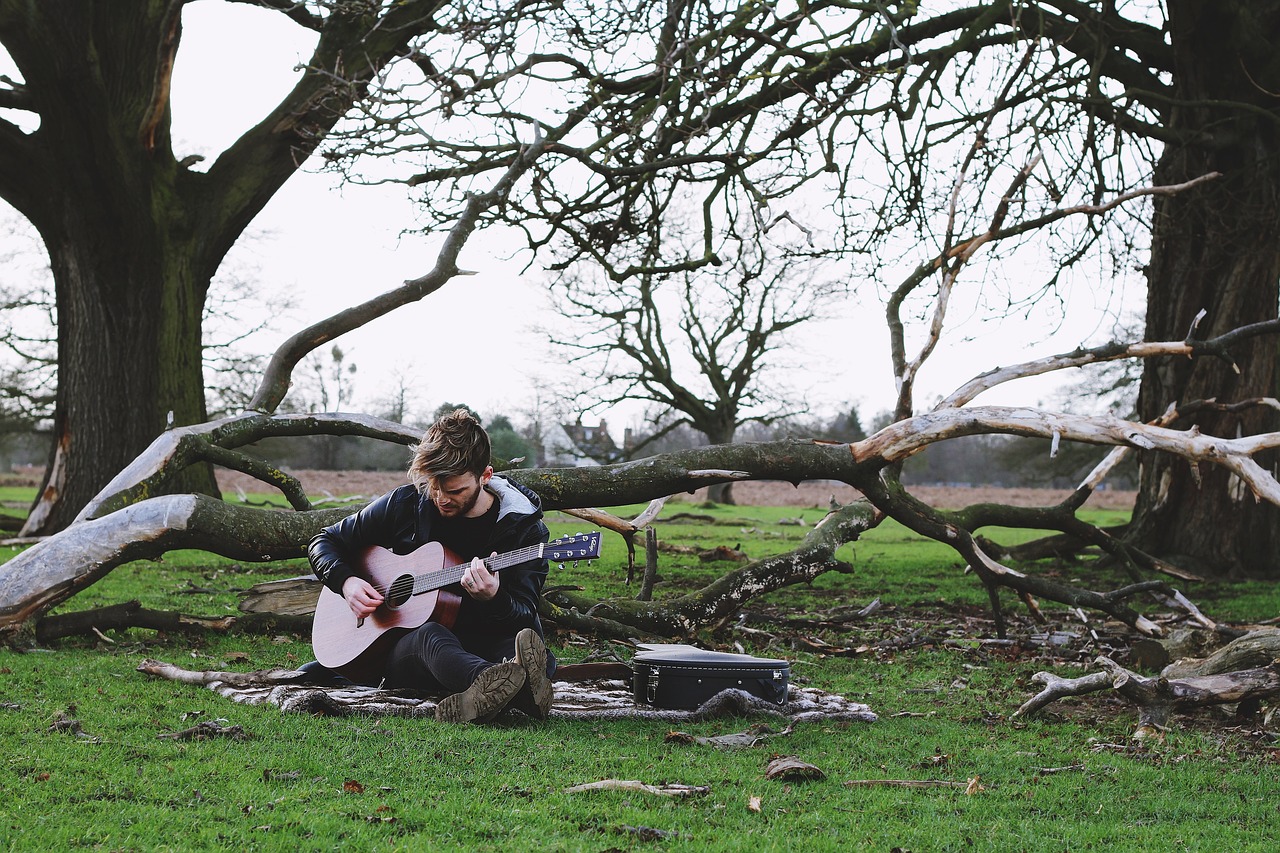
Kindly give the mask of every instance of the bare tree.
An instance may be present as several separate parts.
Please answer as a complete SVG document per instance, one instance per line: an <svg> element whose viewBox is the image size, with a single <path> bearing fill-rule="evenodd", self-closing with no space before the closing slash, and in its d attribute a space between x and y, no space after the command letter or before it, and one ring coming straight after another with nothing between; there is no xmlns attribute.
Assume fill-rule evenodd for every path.
<svg viewBox="0 0 1280 853"><path fill-rule="evenodd" d="M1031 214L1067 198L1093 205L1141 184L1175 185L1217 171L1225 180L1131 217L1160 223L1148 271L1153 340L1184 335L1202 306L1208 336L1276 317L1274 240L1253 238L1278 218L1268 151L1275 121L1269 70L1280 12L1238 0L1211 5L1179 0L1162 7L1088 0L1016 0L978 4L816 2L795 8L708 0L607 4L372 4L362 0L255 4L319 35L297 88L202 173L172 151L168 131L168 81L180 41L182 4L129 3L129 14L92 15L90 0L38 4L0 0L0 38L23 78L0 81L0 105L32 121L0 124L0 193L37 227L49 248L59 296L60 370L50 488L28 522L29 531L56 529L164 426L203 421L199 325L212 271L258 210L313 153L358 181L404 180L421 193L429 228L450 228L459 210L523 161L518 182L475 214L473 225L510 224L561 265L590 260L616 283L641 273L668 274L716 264L760 219L790 215L807 188L823 186L841 247L881 258L883 271L907 246L932 244L945 268L989 222L1009 217L1021 231L1002 234L1007 247L1050 225ZM1181 550L1226 553L1238 567L1274 560L1280 515L1231 501L1226 475L1205 482L1233 508L1196 521L1221 501L1195 500L1180 466L1149 478L1135 537L1156 503L1181 517L1165 529L1213 531ZM1091 219L1082 229L1059 228L1041 253L1057 267L1083 256L1104 236L1117 253L1144 249L1140 228L1108 229ZM1254 345L1232 395L1247 400L1271 389L1274 353ZM1221 382L1187 385L1168 370L1144 397L1144 418ZM700 212L693 241L653 243L655 224L692 208ZM1265 413L1200 426L1218 435L1273 427ZM195 468L180 487L211 491L208 468ZM1033 149L1045 165L1013 180ZM976 137L982 142L955 164L954 152ZM1154 501L1166 480L1179 500ZM389 163L415 163L411 175L398 174ZM69 66L84 85L62 85Z"/></svg>
<svg viewBox="0 0 1280 853"><path fill-rule="evenodd" d="M814 279L811 263L782 255L770 257L768 244L759 239L743 245L719 266L666 274L646 272L620 283L604 281L589 266L562 277L557 302L558 313L569 322L549 332L551 342L570 355L569 361L597 383L586 391L587 410L638 400L653 403L664 413L660 426L629 452L643 455L644 445L685 424L701 432L711 444L731 444L740 425L747 422L769 423L796 413L793 389L778 389L769 384L781 367L780 350L790 331L821 314L823 303L832 297L836 287ZM732 504L731 483L713 487L709 499Z"/></svg>

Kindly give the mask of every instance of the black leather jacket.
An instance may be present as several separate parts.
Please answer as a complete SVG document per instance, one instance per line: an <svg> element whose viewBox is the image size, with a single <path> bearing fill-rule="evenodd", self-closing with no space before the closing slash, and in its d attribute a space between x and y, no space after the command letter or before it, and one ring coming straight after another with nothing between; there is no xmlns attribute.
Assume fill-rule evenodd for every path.
<svg viewBox="0 0 1280 853"><path fill-rule="evenodd" d="M347 556L373 544L403 555L432 540L432 524L439 516L434 504L409 484L387 493L354 514L321 531L309 543L308 556L313 569L324 585L341 595L343 583L356 573ZM536 606L549 569L545 559L537 559L501 570L498 594L490 601L479 601L464 594L454 631L507 635L513 636L522 628L531 627L543 634ZM534 492L496 475L487 486L499 502L498 516L489 550L501 553L549 541L549 533L542 519L541 500Z"/></svg>

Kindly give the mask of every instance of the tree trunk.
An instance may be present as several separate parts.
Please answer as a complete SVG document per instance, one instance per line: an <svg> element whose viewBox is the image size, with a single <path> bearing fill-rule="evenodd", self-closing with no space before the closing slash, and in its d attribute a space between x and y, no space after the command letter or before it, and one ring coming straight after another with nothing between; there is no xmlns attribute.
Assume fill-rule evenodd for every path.
<svg viewBox="0 0 1280 853"><path fill-rule="evenodd" d="M1272 93L1280 89L1280 4L1176 0L1170 3L1171 36L1175 52L1177 101L1167 111L1167 127L1178 141L1169 141L1155 171L1156 184L1173 183L1217 170L1223 176L1183 194L1155 199L1152 253L1148 269L1147 340L1176 340L1187 335L1198 312L1207 312L1194 333L1198 339L1276 316L1280 275L1280 141L1280 107ZM1140 491L1128 540L1145 550L1209 576L1280 575L1280 508L1258 500L1230 473L1214 466L1192 466L1171 456L1148 453L1142 461ZM1221 361L1211 359L1151 361L1143 374L1139 402L1141 419L1155 419L1170 403L1217 397L1221 403L1276 395L1276 343L1260 337L1233 352L1240 374ZM1259 408L1240 414L1204 414L1195 423L1204 434L1227 437L1277 430L1280 420L1275 411ZM1275 453L1257 457L1264 466L1275 471Z"/></svg>
<svg viewBox="0 0 1280 853"><path fill-rule="evenodd" d="M725 445L732 444L736 431L736 406L733 413L726 416L717 411L716 414L721 416L709 422L705 420L702 424L695 423L696 427L703 431L712 445ZM727 505L735 505L732 487L732 481L713 485L708 488L707 495L707 501L714 504Z"/></svg>
<svg viewBox="0 0 1280 853"><path fill-rule="evenodd" d="M183 198L176 185L188 172L173 159L168 136L168 80L180 31L180 4L126 4L95 14L90 4L79 2L31 6L26 14L4 18L6 44L33 92L40 92L40 127L31 134L23 170L6 172L5 194L40 232L50 256L57 305L58 377L53 440L43 485L22 534L46 534L64 528L86 502L172 422L190 424L206 421L201 354L201 319L208 282L229 245L224 235L196 224L209 207ZM211 468L199 465L177 488L217 494Z"/></svg>
<svg viewBox="0 0 1280 853"><path fill-rule="evenodd" d="M205 284L193 282L188 263L171 262L165 271L162 258L186 258L182 251L157 251L168 239L165 235L129 233L130 229L109 227L113 211L101 211L83 234L72 231L73 223L63 223L60 241L48 240L58 298L58 384L53 443L42 488L22 533L26 535L46 534L66 527L84 505L170 425L196 424L207 421L201 351L201 321ZM172 491L219 495L210 465L196 465L168 487ZM80 196L79 207L90 206L94 200Z"/></svg>

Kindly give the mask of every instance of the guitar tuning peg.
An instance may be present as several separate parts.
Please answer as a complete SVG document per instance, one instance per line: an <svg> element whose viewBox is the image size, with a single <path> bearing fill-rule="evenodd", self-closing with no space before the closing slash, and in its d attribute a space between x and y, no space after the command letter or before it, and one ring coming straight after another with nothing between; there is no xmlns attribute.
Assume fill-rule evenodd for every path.
<svg viewBox="0 0 1280 853"><path fill-rule="evenodd" d="M558 565L558 569L562 570L566 567L565 566L564 562L560 562Z"/></svg>
<svg viewBox="0 0 1280 853"><path fill-rule="evenodd" d="M576 570L579 566L579 561L575 560L573 563L573 566Z"/></svg>

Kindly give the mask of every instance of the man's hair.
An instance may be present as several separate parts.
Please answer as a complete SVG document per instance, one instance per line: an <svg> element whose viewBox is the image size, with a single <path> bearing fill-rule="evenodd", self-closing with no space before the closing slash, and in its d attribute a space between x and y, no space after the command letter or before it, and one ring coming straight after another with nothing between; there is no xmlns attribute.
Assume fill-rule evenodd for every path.
<svg viewBox="0 0 1280 853"><path fill-rule="evenodd" d="M408 471L408 479L420 493L425 493L430 485L430 480L467 473L480 477L491 463L491 443L488 435L479 422L467 409L460 408L441 417L427 429L415 449Z"/></svg>

